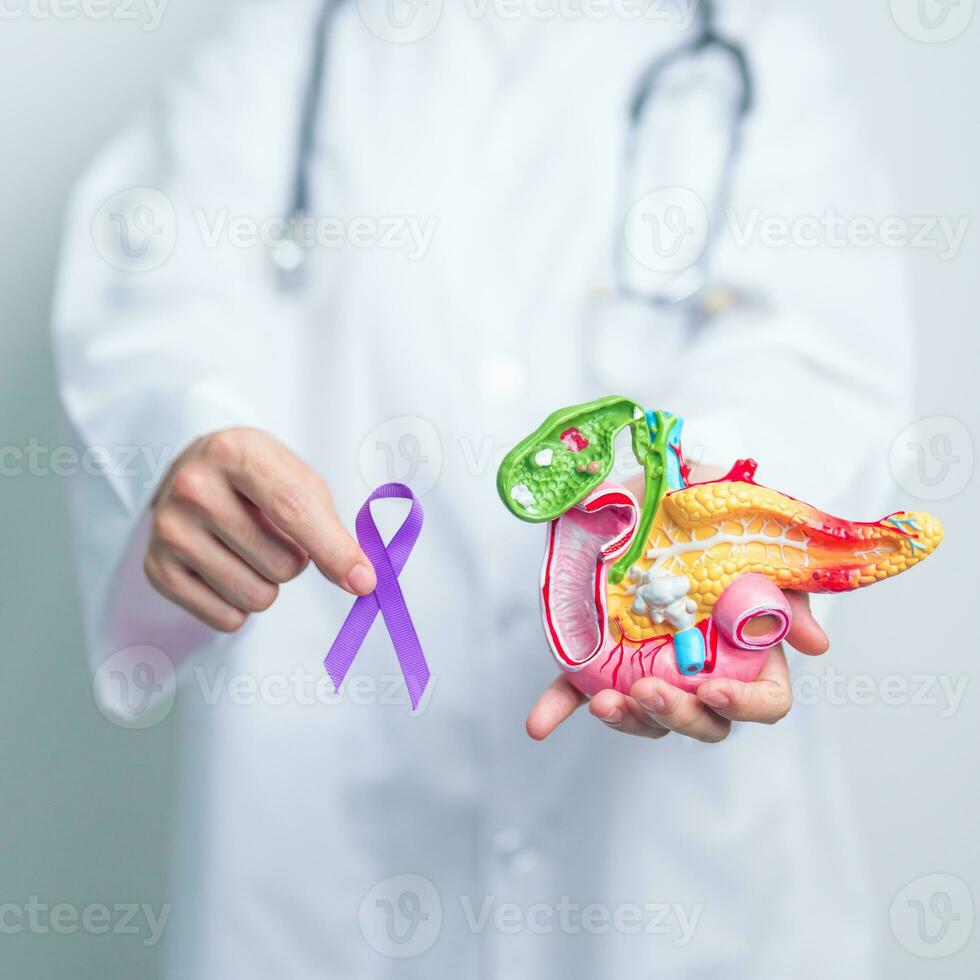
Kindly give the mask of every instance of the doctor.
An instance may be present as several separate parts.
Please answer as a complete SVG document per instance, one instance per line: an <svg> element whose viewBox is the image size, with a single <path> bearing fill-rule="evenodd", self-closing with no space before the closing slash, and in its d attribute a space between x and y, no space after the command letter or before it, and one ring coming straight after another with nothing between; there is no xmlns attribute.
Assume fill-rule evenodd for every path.
<svg viewBox="0 0 980 980"><path fill-rule="evenodd" d="M716 684L710 697L685 696L651 682L630 699L606 691L583 710L548 661L534 598L541 539L509 517L495 497L494 467L508 447L554 408L617 390L686 415L686 440L704 462L758 457L764 481L844 513L880 512L887 487L879 450L904 417L910 373L908 313L895 254L821 241L821 216L887 213L888 202L828 50L787 4L734 0L716 11L718 36L737 41L752 75L720 44L703 45L708 4L603 5L396 5L367 1L252 5L181 81L107 148L80 183L71 208L54 327L64 406L79 443L107 460L104 474L79 477L73 495L89 645L102 708L133 714L133 690L167 691L172 668L185 732L177 893L167 937L169 977L388 977L867 977L874 974L871 923L860 857L835 768L829 705L791 706L791 687L782 652L757 685ZM326 683L321 661L355 595L374 588L374 571L347 529L370 487L389 478L410 482L423 499L427 525L401 579L434 676L421 711L412 714L385 631L376 625L339 694ZM797 597L796 648L822 653L825 635ZM806 220L809 235L780 244L757 230L771 220ZM300 209L289 239L282 218ZM392 527L402 513L377 512Z"/></svg>

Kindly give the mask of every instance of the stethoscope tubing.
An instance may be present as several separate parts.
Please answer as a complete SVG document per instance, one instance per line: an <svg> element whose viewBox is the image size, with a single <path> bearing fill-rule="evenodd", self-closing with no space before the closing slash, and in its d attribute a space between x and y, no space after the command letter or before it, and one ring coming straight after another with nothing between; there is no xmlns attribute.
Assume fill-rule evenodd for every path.
<svg viewBox="0 0 980 980"><path fill-rule="evenodd" d="M698 33L692 40L652 60L639 76L630 99L620 181L620 214L625 206L631 179L635 170L640 131L645 111L665 73L681 61L715 49L730 58L735 68L740 91L727 152L712 204L716 211L727 194L741 143L742 124L754 101L753 82L746 55L739 45L718 35L714 26L714 7L711 0L701 0L698 6ZM311 166L317 138L317 124L324 98L329 47L335 18L341 0L323 0L316 16L308 79L303 97L289 210L291 249L282 249L279 265L283 283L296 282L302 273L303 251L294 232L311 213ZM693 295L679 298L652 295L630 288L625 274L624 237L616 233L613 248L614 287L618 295L657 307L677 307L692 300ZM707 247L698 264L707 264Z"/></svg>

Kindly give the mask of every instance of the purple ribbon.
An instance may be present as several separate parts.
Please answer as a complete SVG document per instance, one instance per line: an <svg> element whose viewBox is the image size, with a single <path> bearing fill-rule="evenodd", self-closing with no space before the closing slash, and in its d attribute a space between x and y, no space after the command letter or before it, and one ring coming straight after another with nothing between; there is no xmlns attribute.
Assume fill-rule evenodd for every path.
<svg viewBox="0 0 980 980"><path fill-rule="evenodd" d="M406 683L413 709L417 708L429 680L430 674L418 637L399 584L398 578L417 540L423 524L423 509L410 488L402 483L388 483L379 487L369 496L358 513L355 524L358 541L376 571L377 583L375 592L357 598L324 661L324 665L334 685L338 690L380 610L392 640ZM372 516L370 506L374 500L402 497L411 501L411 508L405 520L386 548Z"/></svg>

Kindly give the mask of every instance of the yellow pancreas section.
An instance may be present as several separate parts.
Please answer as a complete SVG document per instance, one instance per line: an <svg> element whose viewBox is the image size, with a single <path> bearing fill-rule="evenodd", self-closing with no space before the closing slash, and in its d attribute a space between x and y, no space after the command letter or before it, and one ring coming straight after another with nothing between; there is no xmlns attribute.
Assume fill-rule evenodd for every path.
<svg viewBox="0 0 980 980"><path fill-rule="evenodd" d="M650 532L644 554L631 571L645 572L655 565L657 574L686 575L690 583L689 595L697 601L697 620L707 617L720 594L736 576L750 572L763 573L782 588L810 591L841 591L866 585L902 572L930 554L942 540L942 527L936 519L925 513L898 513L886 523L868 524L844 522L770 488L735 480L690 486L665 497ZM620 623L631 636L644 638L675 631L668 624L654 625L645 614L634 614L630 577L608 589L608 609L610 624Z"/></svg>

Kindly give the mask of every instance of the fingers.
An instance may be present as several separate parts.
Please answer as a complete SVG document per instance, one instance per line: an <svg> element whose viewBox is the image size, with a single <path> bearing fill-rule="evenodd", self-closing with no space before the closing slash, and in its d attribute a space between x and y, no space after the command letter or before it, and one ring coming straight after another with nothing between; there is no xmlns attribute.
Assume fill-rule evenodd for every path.
<svg viewBox="0 0 980 980"><path fill-rule="evenodd" d="M756 681L745 683L729 679L706 680L695 694L682 691L657 678L644 678L634 684L628 696L613 690L600 691L589 702L589 712L609 727L628 735L658 739L672 731L699 741L712 743L722 741L730 732L733 720L772 724L786 716L793 704L791 683L785 656L780 645L769 650L766 662ZM562 674L549 686L529 713L526 725L528 734L537 740L545 739L586 700Z"/></svg>
<svg viewBox="0 0 980 980"><path fill-rule="evenodd" d="M325 482L304 463L278 442L263 433L253 433L244 441L235 433L221 432L210 438L206 450L218 463L234 487L257 507L282 531L310 556L323 574L336 584L357 595L367 594L375 589L376 579L371 563L340 521L334 509L330 492Z"/></svg>
<svg viewBox="0 0 980 980"><path fill-rule="evenodd" d="M257 508L234 491L220 471L188 464L175 474L164 498L158 504L157 515L160 520L171 507L177 509L186 521L203 525L264 578L271 582L282 584L296 577L305 567L309 559L307 553L279 529Z"/></svg>
<svg viewBox="0 0 980 980"><path fill-rule="evenodd" d="M703 742L718 742L727 737L731 728L731 721L718 715L694 695L680 690L657 678L647 677L636 682L630 690L630 695L650 719L665 728Z"/></svg>
<svg viewBox="0 0 980 980"><path fill-rule="evenodd" d="M261 576L205 528L192 522L186 522L175 537L165 539L158 534L150 549L161 553L161 561L175 561L193 571L229 604L245 612L260 612L270 607L278 595L278 585Z"/></svg>
<svg viewBox="0 0 980 980"><path fill-rule="evenodd" d="M159 593L212 628L224 632L233 632L239 629L247 619L247 613L233 606L215 593L213 589L190 570L176 561L162 561L152 552L147 551L144 561L144 571L149 581Z"/></svg>
<svg viewBox="0 0 980 980"><path fill-rule="evenodd" d="M792 706L793 700L792 686L785 656L780 644L770 650L765 664L755 682L746 683L730 679L709 680L700 686L697 692L697 698L719 715L732 721L748 721L771 725L786 716Z"/></svg>
<svg viewBox="0 0 980 980"><path fill-rule="evenodd" d="M629 697L613 690L601 691L592 698L589 708L591 714L611 727L626 734L655 739L660 738L672 731L706 742L720 742L730 731L730 722L714 713L692 696L652 677L636 682ZM529 714L526 724L528 735L537 740L544 739L581 706L586 698L561 674L545 690Z"/></svg>
<svg viewBox="0 0 980 980"><path fill-rule="evenodd" d="M829 639L814 617L810 609L809 594L785 590L784 595L791 608L791 625L785 640L800 653L808 655L821 655L829 649Z"/></svg>
<svg viewBox="0 0 980 980"><path fill-rule="evenodd" d="M625 734L654 739L658 739L669 733L669 729L659 724L632 698L613 690L604 690L595 695L589 705L590 713L610 727Z"/></svg>
<svg viewBox="0 0 980 980"><path fill-rule="evenodd" d="M526 720L526 729L529 736L536 740L543 740L582 705L586 699L568 680L564 675L559 675L545 690L532 708Z"/></svg>
<svg viewBox="0 0 980 980"><path fill-rule="evenodd" d="M237 494L230 486L224 485L220 491L222 498L219 508L206 516L205 523L214 535L266 580L282 585L298 576L309 562L309 554L288 537L255 506Z"/></svg>

